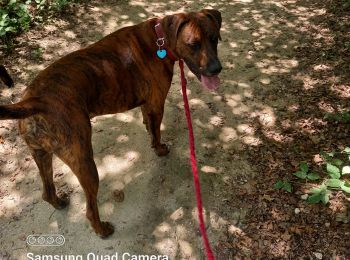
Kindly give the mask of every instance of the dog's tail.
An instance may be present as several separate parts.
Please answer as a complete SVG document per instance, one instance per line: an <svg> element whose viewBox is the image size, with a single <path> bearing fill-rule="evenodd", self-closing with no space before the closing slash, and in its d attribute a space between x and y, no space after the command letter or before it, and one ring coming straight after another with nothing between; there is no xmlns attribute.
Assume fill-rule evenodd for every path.
<svg viewBox="0 0 350 260"><path fill-rule="evenodd" d="M2 81L5 85L9 87L13 87L14 84L12 79L10 75L8 73L6 69L3 65L0 65L0 80L2 80Z"/></svg>
<svg viewBox="0 0 350 260"><path fill-rule="evenodd" d="M7 105L0 106L0 120L13 119L23 119L34 115L45 111L45 105L39 98L35 97L31 97L18 103Z"/></svg>

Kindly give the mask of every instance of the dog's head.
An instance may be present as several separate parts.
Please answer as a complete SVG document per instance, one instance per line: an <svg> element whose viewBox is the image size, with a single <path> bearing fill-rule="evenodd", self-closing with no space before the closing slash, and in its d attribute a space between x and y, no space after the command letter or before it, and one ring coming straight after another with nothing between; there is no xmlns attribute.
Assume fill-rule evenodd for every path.
<svg viewBox="0 0 350 260"><path fill-rule="evenodd" d="M220 11L209 9L204 9L200 12L182 13L164 17L162 25L165 32L169 47L179 58L183 59L189 68L197 77L201 81L202 85L210 90L214 90L219 86L220 82L218 75L221 71L222 67L217 55L217 50L218 40L221 40L220 31L222 19Z"/></svg>

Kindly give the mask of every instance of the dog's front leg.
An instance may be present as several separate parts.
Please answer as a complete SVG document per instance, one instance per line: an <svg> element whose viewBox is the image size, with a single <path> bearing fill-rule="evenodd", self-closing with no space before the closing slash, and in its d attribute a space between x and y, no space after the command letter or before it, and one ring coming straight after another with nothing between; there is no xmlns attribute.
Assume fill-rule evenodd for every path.
<svg viewBox="0 0 350 260"><path fill-rule="evenodd" d="M164 104L160 106L148 105L143 105L141 108L143 116L143 121L148 131L151 135L152 141L152 148L154 148L155 152L158 156L163 156L168 155L169 151L168 147L164 144L161 143L161 139L160 128L163 116L164 110Z"/></svg>

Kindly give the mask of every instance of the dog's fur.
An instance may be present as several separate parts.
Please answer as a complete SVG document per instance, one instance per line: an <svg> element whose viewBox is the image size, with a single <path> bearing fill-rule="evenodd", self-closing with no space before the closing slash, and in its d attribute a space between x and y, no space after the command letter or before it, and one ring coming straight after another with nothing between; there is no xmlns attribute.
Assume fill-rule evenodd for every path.
<svg viewBox="0 0 350 260"><path fill-rule="evenodd" d="M155 55L158 48L156 44L157 37L154 28L158 20L151 19L137 25L124 28L83 49L74 52L60 59L39 73L26 90L21 102L12 105L0 106L0 119L19 119L19 128L39 169L43 184L43 199L58 209L64 208L69 200L57 196L53 180L52 157L54 153L68 165L77 177L85 192L87 203L86 214L95 232L103 238L113 233L114 229L110 223L100 221L97 203L99 179L93 156L90 119L94 116L122 112L141 106L144 122L152 138L152 146L158 156L164 156L169 152L167 146L161 143L160 128L163 115L165 100L172 81L174 61L168 58L161 60ZM168 48L177 58L184 59L189 68L198 78L202 75L209 76L217 75L222 69L217 56L217 43L220 38L221 14L215 10L203 10L196 13L183 13L165 16L161 21Z"/></svg>

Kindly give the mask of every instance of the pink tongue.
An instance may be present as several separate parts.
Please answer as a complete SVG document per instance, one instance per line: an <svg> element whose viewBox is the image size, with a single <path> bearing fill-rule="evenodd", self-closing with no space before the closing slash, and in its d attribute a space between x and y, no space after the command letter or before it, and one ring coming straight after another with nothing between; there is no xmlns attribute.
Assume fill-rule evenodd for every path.
<svg viewBox="0 0 350 260"><path fill-rule="evenodd" d="M207 88L207 89L211 91L215 90L219 87L220 83L220 80L218 76L216 76L218 75L209 77L207 76L201 75L201 82L203 86Z"/></svg>

